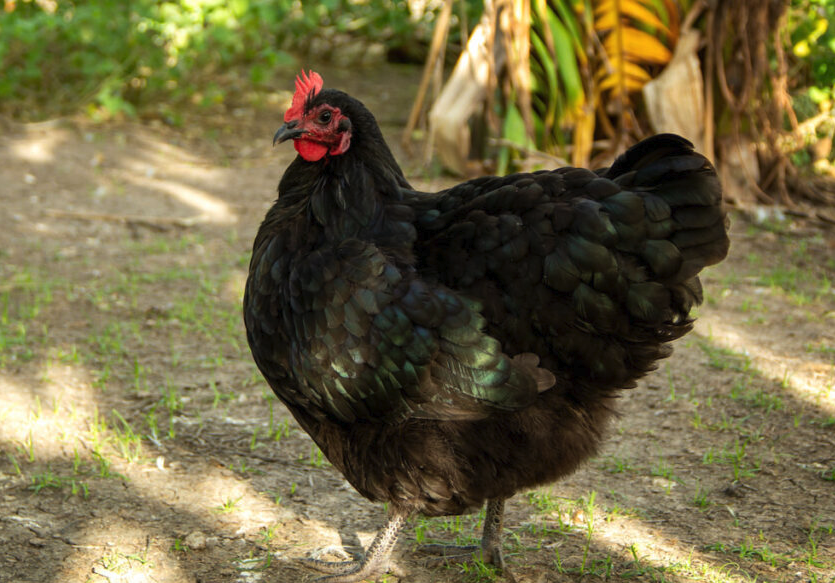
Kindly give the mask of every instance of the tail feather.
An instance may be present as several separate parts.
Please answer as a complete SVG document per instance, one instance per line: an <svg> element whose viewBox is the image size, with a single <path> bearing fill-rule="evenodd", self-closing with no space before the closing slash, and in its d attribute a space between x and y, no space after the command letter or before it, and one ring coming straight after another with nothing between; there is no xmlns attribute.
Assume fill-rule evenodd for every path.
<svg viewBox="0 0 835 583"><path fill-rule="evenodd" d="M695 152L691 143L685 139L671 134L661 134L641 142L619 157L603 176L614 178L629 175L630 190L642 196L648 239L643 254L651 268L662 264L665 268L654 274L671 285L694 277L703 267L717 263L726 256L729 245L727 234L727 218L722 205L721 185L713 167L705 157ZM679 271L670 274L669 268L676 260L661 261L657 245L652 241L665 239L673 244L681 258ZM661 246L668 255L673 251L669 246Z"/></svg>
<svg viewBox="0 0 835 583"><path fill-rule="evenodd" d="M599 201L612 220L615 229L621 237L618 246L621 251L637 258L645 267L637 278L630 277L625 305L631 317L645 325L658 326L664 322L687 323L690 309L702 301L702 290L697 275L705 267L721 261L728 252L727 220L722 204L721 186L713 167L707 159L694 151L691 143L678 136L664 134L642 141L619 157L602 176L618 182L624 191Z"/></svg>
<svg viewBox="0 0 835 583"><path fill-rule="evenodd" d="M618 157L605 174L609 178L617 177L631 171L637 171L643 169L657 160L679 155L690 155L693 151L693 144L684 138L674 134L660 134L642 141L637 144Z"/></svg>

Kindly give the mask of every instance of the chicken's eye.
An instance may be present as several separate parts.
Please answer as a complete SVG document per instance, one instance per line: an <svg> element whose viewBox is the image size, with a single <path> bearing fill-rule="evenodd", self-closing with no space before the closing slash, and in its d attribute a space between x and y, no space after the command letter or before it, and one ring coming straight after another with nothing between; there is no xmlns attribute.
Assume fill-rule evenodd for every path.
<svg viewBox="0 0 835 583"><path fill-rule="evenodd" d="M319 115L318 118L318 122L326 124L330 122L332 116L331 112L327 110L323 110Z"/></svg>

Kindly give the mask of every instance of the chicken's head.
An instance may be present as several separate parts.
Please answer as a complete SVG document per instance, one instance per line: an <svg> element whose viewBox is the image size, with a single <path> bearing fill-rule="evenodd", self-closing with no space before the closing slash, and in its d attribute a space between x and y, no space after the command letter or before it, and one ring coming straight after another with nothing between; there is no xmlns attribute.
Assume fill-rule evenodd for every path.
<svg viewBox="0 0 835 583"><path fill-rule="evenodd" d="M320 94L323 84L322 76L312 70L308 75L303 72L296 78L295 91L291 106L284 115L284 123L275 134L273 143L282 142L293 138L295 148L302 158L310 162L321 160L326 154L333 156L344 154L350 146L352 125L350 120L337 106L317 98Z"/></svg>

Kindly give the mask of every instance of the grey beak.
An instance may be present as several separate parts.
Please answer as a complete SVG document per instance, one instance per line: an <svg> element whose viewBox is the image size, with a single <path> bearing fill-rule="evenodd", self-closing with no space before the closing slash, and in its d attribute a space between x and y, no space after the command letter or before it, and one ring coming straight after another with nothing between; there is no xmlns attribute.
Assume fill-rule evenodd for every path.
<svg viewBox="0 0 835 583"><path fill-rule="evenodd" d="M294 139L304 134L306 131L302 129L297 129L298 121L293 120L284 124L276 131L273 140L273 145L283 142L289 139Z"/></svg>

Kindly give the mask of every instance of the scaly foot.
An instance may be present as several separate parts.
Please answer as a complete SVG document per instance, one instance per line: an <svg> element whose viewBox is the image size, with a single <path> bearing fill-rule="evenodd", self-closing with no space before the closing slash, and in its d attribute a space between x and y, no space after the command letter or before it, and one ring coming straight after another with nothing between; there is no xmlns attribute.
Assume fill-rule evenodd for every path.
<svg viewBox="0 0 835 583"><path fill-rule="evenodd" d="M300 559L301 563L311 568L329 574L315 581L323 583L356 583L367 580L375 581L387 573L391 572L398 577L403 576L390 562L390 555L396 541L399 531L406 519L408 513L393 513L386 524L378 533L362 559L358 561L342 561L332 562L315 559Z"/></svg>

